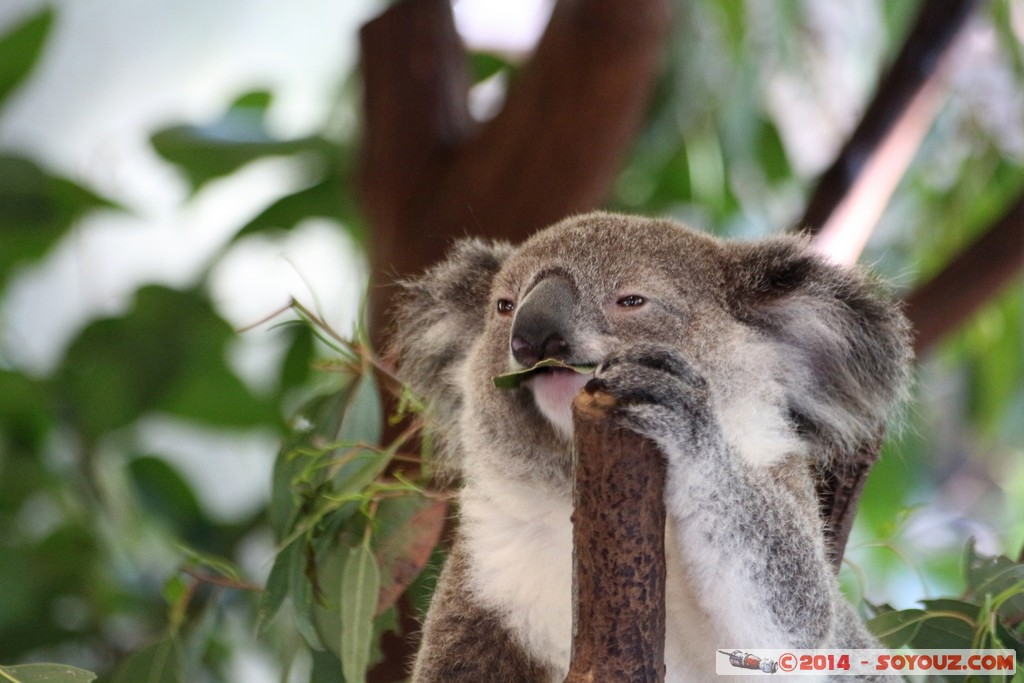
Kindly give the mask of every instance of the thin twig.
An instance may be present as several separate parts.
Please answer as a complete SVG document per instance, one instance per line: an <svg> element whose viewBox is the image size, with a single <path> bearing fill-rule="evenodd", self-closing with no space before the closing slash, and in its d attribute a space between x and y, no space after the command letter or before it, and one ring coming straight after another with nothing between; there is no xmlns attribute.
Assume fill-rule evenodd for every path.
<svg viewBox="0 0 1024 683"><path fill-rule="evenodd" d="M190 567L184 567L181 571L200 582L227 588L252 592L262 592L266 589L260 586L247 582L209 574Z"/></svg>

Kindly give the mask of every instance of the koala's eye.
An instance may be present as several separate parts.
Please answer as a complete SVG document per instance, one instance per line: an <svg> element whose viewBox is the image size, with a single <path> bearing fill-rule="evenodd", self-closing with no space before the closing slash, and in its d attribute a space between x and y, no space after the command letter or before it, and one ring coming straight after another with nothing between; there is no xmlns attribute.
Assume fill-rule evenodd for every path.
<svg viewBox="0 0 1024 683"><path fill-rule="evenodd" d="M497 302L496 309L499 314L507 315L514 311L515 307L515 303L513 301L506 299L499 299Z"/></svg>
<svg viewBox="0 0 1024 683"><path fill-rule="evenodd" d="M629 295L621 297L617 301L617 305L621 307L634 308L642 306L646 303L646 299L642 296L638 295Z"/></svg>

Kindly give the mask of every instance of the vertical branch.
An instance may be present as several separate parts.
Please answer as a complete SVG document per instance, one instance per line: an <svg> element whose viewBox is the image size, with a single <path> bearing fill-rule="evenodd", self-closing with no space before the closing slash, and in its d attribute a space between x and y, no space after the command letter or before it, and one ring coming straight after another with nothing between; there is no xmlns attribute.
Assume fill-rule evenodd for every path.
<svg viewBox="0 0 1024 683"><path fill-rule="evenodd" d="M884 432L880 432L877 439L861 445L852 457L837 452L834 458L835 466L821 468L818 474L818 501L825 530L826 550L834 571L839 572L855 514L869 473L879 455Z"/></svg>
<svg viewBox="0 0 1024 683"><path fill-rule="evenodd" d="M664 682L665 604L666 565L664 547L666 513L664 503L666 468L663 456L652 442L618 426L612 414L614 399L600 392L594 394L582 393L573 402L574 440L573 580L573 637L571 666L565 683L660 683Z"/></svg>
<svg viewBox="0 0 1024 683"><path fill-rule="evenodd" d="M365 127L360 185L362 204L372 224L373 244L369 309L371 336L379 347L384 336L393 280L416 272L443 257L453 239L474 233L515 242L567 215L595 208L603 199L641 122L661 64L663 42L669 27L669 0L560 0L536 52L510 88L502 111L491 121L477 124L468 113L465 55L452 18L449 0L400 0L364 27L361 37Z"/></svg>

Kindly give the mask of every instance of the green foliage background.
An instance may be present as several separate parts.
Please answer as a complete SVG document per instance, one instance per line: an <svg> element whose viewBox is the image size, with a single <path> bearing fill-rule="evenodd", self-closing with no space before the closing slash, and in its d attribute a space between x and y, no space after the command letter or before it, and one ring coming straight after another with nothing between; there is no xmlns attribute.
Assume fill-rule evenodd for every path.
<svg viewBox="0 0 1024 683"><path fill-rule="evenodd" d="M287 346L272 390L255 393L234 372L228 358L236 335L209 300L209 269L187 287L143 286L126 314L93 321L77 335L52 374L31 375L0 348L0 664L57 661L90 669L113 681L229 681L231 659L258 651L282 680L357 681L376 656L379 633L398 627L392 597L378 604L380 589L407 590L418 605L429 592L429 574L399 577L399 561L431 551L417 545L417 532L437 525L435 500L418 481L380 476L403 443L380 447L381 409L366 345L341 339L311 312L298 307L281 318L299 321L276 330ZM977 532L1005 556L1017 558L1024 536L1024 287L1020 279L922 363L906 426L892 437L866 491L842 579L851 596L876 602L874 627L892 644L1021 645L1023 566L1007 558L985 558L964 545ZM770 22L752 2L683 2L668 67L646 125L608 204L627 211L674 214L710 231L745 236L768 234L794 219L814 180L795 171L777 120L759 86L772 68L813 82L814 35L805 24L804 2L771 3ZM932 276L960 249L992 223L1024 188L1024 158L1010 154L976 107L953 98L931 131L865 257L904 291ZM263 124L273 93L224 93L224 117L152 132L153 149L185 174L194 191L268 156L300 158L308 182L237 229L236 237L289 230L310 215L332 218L364 248L370 239L353 197L354 136L326 123L320 135L276 140ZM155 414L222 430L269 430L281 440L269 505L241 522L222 523L204 510L190 484L163 454L142 451L139 423ZM85 215L118 208L92 190L48 170L38 160L0 153L0 292L57 246ZM0 37L0 109L15 98L46 46L55 13L46 10ZM1019 88L1024 85L1024 60L1008 2L992 2L979 18L994 30ZM875 74L897 48L918 3L877 1L887 30L868 70ZM270 575L258 583L240 565L246 543L272 534L278 553L264 559ZM473 64L478 80L517 68L492 55L476 55ZM339 109L352 109L355 87L347 80L339 90ZM0 668L10 680L33 680L31 669ZM63 667L60 680L89 680L88 675Z"/></svg>

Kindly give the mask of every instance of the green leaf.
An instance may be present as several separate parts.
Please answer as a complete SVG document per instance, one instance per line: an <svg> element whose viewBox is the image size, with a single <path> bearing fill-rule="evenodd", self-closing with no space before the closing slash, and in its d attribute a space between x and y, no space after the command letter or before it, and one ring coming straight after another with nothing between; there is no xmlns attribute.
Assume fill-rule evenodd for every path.
<svg viewBox="0 0 1024 683"><path fill-rule="evenodd" d="M110 683L183 683L181 661L175 641L171 638L166 638L150 645L138 651L129 657L117 670Z"/></svg>
<svg viewBox="0 0 1024 683"><path fill-rule="evenodd" d="M310 377L312 369L312 362L315 356L315 337L307 325L293 327L288 333L290 341L286 355L281 368L279 384L279 393L283 394L292 389L304 385Z"/></svg>
<svg viewBox="0 0 1024 683"><path fill-rule="evenodd" d="M379 609L393 605L407 588L416 580L429 561L439 541L448 513L448 505L443 501L434 501L417 494L382 500L375 516L374 546L382 577L382 585Z"/></svg>
<svg viewBox="0 0 1024 683"><path fill-rule="evenodd" d="M50 175L33 162L17 157L0 155L0 214L3 218L0 231L3 246L0 250L0 286L2 286L17 264L41 258L74 222L88 211L102 207L115 207L112 203L68 180Z"/></svg>
<svg viewBox="0 0 1024 683"><path fill-rule="evenodd" d="M191 532L205 526L205 518L199 502L191 488L176 470L165 459L149 456L144 456L132 460L128 465L128 472L134 485L143 508L155 517L169 523L179 535L189 537Z"/></svg>
<svg viewBox="0 0 1024 683"><path fill-rule="evenodd" d="M321 180L308 187L278 199L265 209L248 223L237 233L236 237L242 237L255 233L268 230L289 230L305 219L319 217L337 220L353 215L355 209L350 196L343 191L346 184L334 174L329 174Z"/></svg>
<svg viewBox="0 0 1024 683"><path fill-rule="evenodd" d="M262 117L273 103L273 94L267 91L253 91L239 96L231 105L229 109L234 110L247 110L258 113Z"/></svg>
<svg viewBox="0 0 1024 683"><path fill-rule="evenodd" d="M45 383L22 374L0 370L0 439L13 446L18 446L30 452L34 450L44 437L52 421L50 403L49 386Z"/></svg>
<svg viewBox="0 0 1024 683"><path fill-rule="evenodd" d="M558 368L572 370L581 374L592 374L597 367L592 365L582 366L572 366L552 357L540 361L528 368L502 374L493 378L494 385L500 389L509 389L516 388L538 371L547 368Z"/></svg>
<svg viewBox="0 0 1024 683"><path fill-rule="evenodd" d="M0 39L0 107L16 87L26 79L33 69L41 53L53 23L54 11L48 8L19 25Z"/></svg>
<svg viewBox="0 0 1024 683"><path fill-rule="evenodd" d="M335 654L329 651L323 650L312 652L312 657L313 663L310 675L310 683L347 683L342 674L342 668L340 662Z"/></svg>
<svg viewBox="0 0 1024 683"><path fill-rule="evenodd" d="M251 162L264 157L312 153L326 164L334 159L335 144L323 138L313 137L284 140L275 139L267 133L264 123L265 114L271 97L263 91L240 97L220 119L203 126L176 126L159 131L151 137L151 144L160 156L182 169L195 191L212 180L229 175Z"/></svg>
<svg viewBox="0 0 1024 683"><path fill-rule="evenodd" d="M185 560L188 566L195 568L202 568L222 577L234 581L242 581L243 571L232 561L223 557L200 551L183 543L175 543L176 549L185 556Z"/></svg>
<svg viewBox="0 0 1024 683"><path fill-rule="evenodd" d="M1019 324L1024 317L1024 298L1020 292L1011 289L988 305L976 315L967 332L970 342L968 361L971 373L970 406L972 417L988 433L996 431L1004 421L1007 412L1013 405L1020 392L1021 380L1024 375L1024 325Z"/></svg>
<svg viewBox="0 0 1024 683"><path fill-rule="evenodd" d="M742 63L742 51L746 44L748 22L746 17L747 7L744 3L734 2L726 2L724 3L715 3L715 7L719 10L717 16L725 37L737 62Z"/></svg>
<svg viewBox="0 0 1024 683"><path fill-rule="evenodd" d="M368 546L364 544L353 550L346 560L341 582L341 602L340 606L341 632L340 657L345 678L348 683L365 683L365 676L369 661L373 632L373 622L377 609L380 590L380 572L375 558Z"/></svg>
<svg viewBox="0 0 1024 683"><path fill-rule="evenodd" d="M196 339L190 340L193 348L187 350L188 356L180 373L169 385L158 406L160 410L194 421L231 428L282 426L282 421L278 412L270 402L254 395L245 384L226 363L227 345L232 337L226 335L222 344L205 344ZM201 323L212 328L221 325L222 321L208 318Z"/></svg>
<svg viewBox="0 0 1024 683"><path fill-rule="evenodd" d="M269 403L253 396L226 364L226 353L235 333L214 311L205 296L197 292L182 292L156 286L139 289L134 308L123 317L96 321L86 328L70 346L58 374L58 385L76 423L86 435L95 436L128 424L147 412L159 410L195 420L231 427L262 426L279 420L276 409Z"/></svg>
<svg viewBox="0 0 1024 683"><path fill-rule="evenodd" d="M932 599L919 601L928 613L941 612L948 612L962 615L972 621L976 621L980 610L979 606L975 604L961 600L946 598Z"/></svg>
<svg viewBox="0 0 1024 683"><path fill-rule="evenodd" d="M189 180L193 190L197 190L212 180L230 175L244 166L258 159L274 156L282 156L307 151L318 146L311 140L278 141L265 137L263 133L245 136L241 120L226 119L216 125L203 128L191 126L179 126L163 130L152 136L151 143L158 154L181 169Z"/></svg>
<svg viewBox="0 0 1024 683"><path fill-rule="evenodd" d="M6 667L0 666L0 681L12 683L88 683L96 679L96 675L91 672L66 665L52 664L30 664Z"/></svg>
<svg viewBox="0 0 1024 683"><path fill-rule="evenodd" d="M930 617L922 622L918 630L909 642L910 647L920 649L970 649L972 644L975 631L975 622L978 610L976 606L961 601L949 599L921 601ZM940 613L949 613L963 616L963 619L952 616L947 616Z"/></svg>
<svg viewBox="0 0 1024 683"><path fill-rule="evenodd" d="M278 553L271 571L258 608L256 629L258 634L262 633L274 618L286 600L290 599L296 628L311 648L318 649L323 647L323 642L313 621L315 606L309 567L309 547L305 538L298 538Z"/></svg>
<svg viewBox="0 0 1024 683"><path fill-rule="evenodd" d="M374 445L379 443L383 426L383 414L377 384L372 371L367 368L358 378L346 404L343 418L337 436L339 442L347 444L365 444Z"/></svg>
<svg viewBox="0 0 1024 683"><path fill-rule="evenodd" d="M339 455L339 459L344 460L345 464L340 468L334 478L334 486L329 497L335 499L342 499L352 496L358 496L384 472L391 460L391 452L382 452L368 448L355 448L343 451Z"/></svg>
<svg viewBox="0 0 1024 683"><path fill-rule="evenodd" d="M257 616L256 634L261 635L277 614L288 595L291 584L291 574L296 564L297 556L301 561L303 544L302 539L297 539L291 543L277 554L266 583L265 589L260 598Z"/></svg>
<svg viewBox="0 0 1024 683"><path fill-rule="evenodd" d="M289 581L289 594L292 604L296 627L308 646L314 649L323 649L324 645L319 635L313 619L314 601L314 587L310 579L313 570L308 545L302 541L295 550L290 566L288 577Z"/></svg>
<svg viewBox="0 0 1024 683"><path fill-rule="evenodd" d="M511 70L514 68L511 63L497 55L489 53L479 52L471 54L469 58L469 65L472 81L478 83L487 79L502 71Z"/></svg>
<svg viewBox="0 0 1024 683"><path fill-rule="evenodd" d="M302 460L293 456L294 449L298 444L296 439L292 439L281 448L275 460L272 475L271 498L268 510L268 518L278 541L285 539L292 529L297 519L302 502L299 493L295 490L294 483L296 477L304 467Z"/></svg>
<svg viewBox="0 0 1024 683"><path fill-rule="evenodd" d="M886 646L890 648L898 648L909 642L919 630L921 622L928 618L925 611L917 609L907 609L909 610L894 611L882 613L868 621L867 626L870 632L878 638Z"/></svg>
<svg viewBox="0 0 1024 683"><path fill-rule="evenodd" d="M761 121L756 148L761 168L768 182L773 184L792 177L793 173L779 132L775 125L768 118Z"/></svg>
<svg viewBox="0 0 1024 683"><path fill-rule="evenodd" d="M311 610L313 621L320 640L325 648L340 659L342 641L340 607L342 596L342 577L346 563L353 550L331 538L331 544L319 554L318 558L316 579L322 590L322 594L316 604Z"/></svg>
<svg viewBox="0 0 1024 683"><path fill-rule="evenodd" d="M283 540L291 531L297 520L300 506L305 505L309 496L320 495L323 479L316 467L311 467L310 461L318 452L322 458L329 455L328 446L337 443L351 398L358 384L350 378L338 376L337 381L322 389L323 393L307 401L292 420L294 430L291 437L282 447L276 459L272 479L272 488L269 518L279 540Z"/></svg>
<svg viewBox="0 0 1024 683"><path fill-rule="evenodd" d="M985 556L976 554L972 540L967 546L965 560L968 589L968 594L980 602L987 596L995 597L1007 590L1011 595L1000 607L999 613L1004 616L1024 614L1024 564L1018 564L1004 556Z"/></svg>
<svg viewBox="0 0 1024 683"><path fill-rule="evenodd" d="M379 443L383 426L383 414L376 381L371 371L367 370L357 378L346 397L343 416L336 435L336 442L350 447L340 449L332 455L339 462L343 463L336 471L333 477L332 497L342 498L359 494L385 470L391 459L391 453L378 451L373 445ZM360 446L367 443L370 447Z"/></svg>
<svg viewBox="0 0 1024 683"><path fill-rule="evenodd" d="M651 199L652 204L670 206L676 203L686 201L691 197L691 190L690 167L684 140L680 138L676 143L676 149L657 172L654 182L655 186Z"/></svg>

